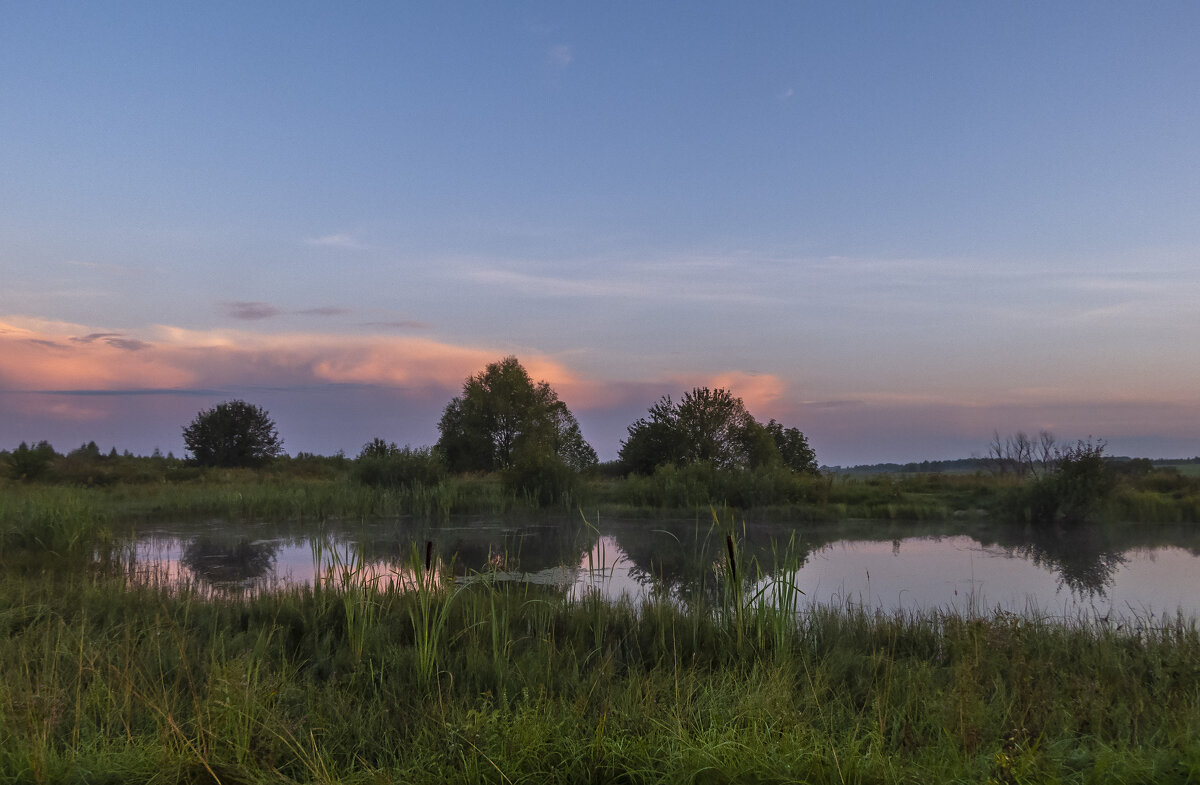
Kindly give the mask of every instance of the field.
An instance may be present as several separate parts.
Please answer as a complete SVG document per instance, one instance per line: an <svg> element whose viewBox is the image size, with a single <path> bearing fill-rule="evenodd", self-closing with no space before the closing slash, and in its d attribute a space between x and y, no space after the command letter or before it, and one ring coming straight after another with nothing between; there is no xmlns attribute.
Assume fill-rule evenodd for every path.
<svg viewBox="0 0 1200 785"><path fill-rule="evenodd" d="M6 569L0 587L0 618L7 632L0 646L0 777L8 781L167 782L499 782L985 782L1190 782L1200 775L1200 636L1191 622L1128 631L1002 617L966 620L933 614L906 618L804 610L783 585L766 604L741 595L731 582L715 600L679 604L664 598L640 610L587 598L571 601L542 589L481 581L462 589L425 572L418 555L407 573L407 592L359 581L352 562L326 586L255 598L206 601L188 592L129 586L120 575L42 568Z"/></svg>
<svg viewBox="0 0 1200 785"><path fill-rule="evenodd" d="M715 586L712 571L639 607L489 579L486 572L464 585L417 553L385 583L376 579L348 552L323 583L255 596L209 597L189 588L157 587L132 581L120 556L122 531L132 520L179 516L318 521L327 516L440 515L467 509L536 516L537 509L489 477L462 478L431 490L366 488L333 471L191 471L167 480L92 485L6 483L0 492L0 782L336 782L809 782L817 783L1040 782L1192 782L1200 780L1200 638L1194 620L1126 625L1058 623L999 614L974 619L942 614L890 615L811 608L786 580L753 595L753 577L770 567L739 551L734 529ZM996 477L928 477L805 480L809 500L758 508L756 515L818 517L976 515L1012 484ZM1194 479L1166 474L1121 485L1108 510L1140 510L1147 519L1193 520ZM582 491L597 506L654 516L656 508L622 480L599 477Z"/></svg>

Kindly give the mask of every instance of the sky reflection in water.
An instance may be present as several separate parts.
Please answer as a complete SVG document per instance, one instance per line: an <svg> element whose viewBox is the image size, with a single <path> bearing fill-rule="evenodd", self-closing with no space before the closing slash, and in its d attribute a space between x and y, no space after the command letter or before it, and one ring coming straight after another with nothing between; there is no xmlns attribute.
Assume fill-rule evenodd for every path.
<svg viewBox="0 0 1200 785"><path fill-rule="evenodd" d="M1148 618L1177 613L1200 619L1200 551L1193 535L1138 526L1038 537L993 528L941 534L916 527L881 524L877 527L837 527L737 526L740 557L765 571L756 583L753 567L746 571L750 582L761 584L781 577L772 571L792 532L798 533L789 572L808 603L890 612L946 609L969 615L1002 611L1053 618ZM557 587L575 598L594 591L613 602L624 596L639 602L658 587L677 597L716 587L725 554L724 531L685 522L624 521L605 524L600 530L569 524L518 525L490 522L424 527L392 522L325 532L320 548L313 548L312 532L291 531L283 524L158 527L139 533L131 548L136 574L164 585L190 584L208 593L257 592L291 584L310 584L330 567L360 559L366 576L379 585L412 583L412 566L423 561L424 543L431 541L438 572L461 582L484 570L503 580L525 580Z"/></svg>

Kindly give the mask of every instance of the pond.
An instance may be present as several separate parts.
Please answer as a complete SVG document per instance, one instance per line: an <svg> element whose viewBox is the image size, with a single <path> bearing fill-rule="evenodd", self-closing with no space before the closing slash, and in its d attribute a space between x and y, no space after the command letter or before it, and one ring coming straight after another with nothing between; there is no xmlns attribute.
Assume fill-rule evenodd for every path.
<svg viewBox="0 0 1200 785"><path fill-rule="evenodd" d="M495 580L518 580L555 586L571 597L595 592L610 600L640 601L656 591L683 600L723 585L731 538L742 580L751 594L772 581L792 581L808 603L889 613L942 610L971 615L1005 612L1063 620L1153 620L1164 616L1200 619L1200 526L1110 525L1042 533L981 522L897 523L860 521L829 524L741 523L719 526L700 520L602 520L588 524L577 517L526 522L483 518L455 519L439 524L391 520L326 524L202 522L140 527L128 548L129 571L140 580L169 585L188 585L208 593L246 593L333 579L338 569L352 566L376 582L402 582L428 563L442 579L468 582L483 572Z"/></svg>

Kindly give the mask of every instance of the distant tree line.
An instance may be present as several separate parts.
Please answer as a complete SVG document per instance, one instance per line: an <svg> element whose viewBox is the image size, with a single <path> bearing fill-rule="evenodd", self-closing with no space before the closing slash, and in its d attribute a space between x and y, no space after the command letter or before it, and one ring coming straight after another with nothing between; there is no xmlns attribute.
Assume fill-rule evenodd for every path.
<svg viewBox="0 0 1200 785"><path fill-rule="evenodd" d="M513 491L540 502L570 494L582 473L597 468L598 456L582 435L577 419L547 381L534 381L516 357L508 355L465 379L460 393L447 403L438 424L439 438L433 447L414 448L375 438L364 446L354 462L354 474L363 484L391 487L434 486L450 474L499 473ZM817 474L816 457L802 432L772 420L762 424L749 413L742 400L723 388L696 387L676 401L666 395L650 407L646 415L629 426L615 469L622 474L650 475L664 467L698 466L715 472L781 470L803 474ZM191 466L204 467L260 467L282 456L283 441L269 413L257 405L233 399L201 411L181 430ZM56 453L44 442L33 447L23 444L7 456L11 474L20 480L44 477ZM94 443L71 455L94 469L102 457Z"/></svg>
<svg viewBox="0 0 1200 785"><path fill-rule="evenodd" d="M594 471L627 477L635 503L675 506L725 502L741 506L805 500L822 489L803 479L820 475L816 456L803 432L775 421L759 422L729 389L696 387L676 399L664 395L628 427L617 460L599 467L596 451L584 439L575 416L546 381L535 382L516 357L508 355L465 379L460 393L447 403L438 422L439 439L432 447L402 447L378 437L367 443L352 461L300 454L288 459L275 423L263 408L238 399L199 412L181 431L189 456L185 462L155 450L151 460L159 476L183 477L201 467L260 467L286 459L291 471L307 471L304 466L342 462L363 485L412 490L438 488L450 475L496 475L508 490L532 503L544 505L574 498L582 474ZM1021 431L1005 437L995 433L984 458L880 464L827 470L839 474L988 472L1020 481L1005 499L1009 517L1038 525L1088 519L1113 489L1115 477L1144 475L1156 468L1151 460L1106 457L1104 441L1057 442L1048 431L1032 437ZM89 485L101 485L147 474L130 463L131 453L104 452L92 441L62 456L44 441L0 454L16 480L55 479Z"/></svg>

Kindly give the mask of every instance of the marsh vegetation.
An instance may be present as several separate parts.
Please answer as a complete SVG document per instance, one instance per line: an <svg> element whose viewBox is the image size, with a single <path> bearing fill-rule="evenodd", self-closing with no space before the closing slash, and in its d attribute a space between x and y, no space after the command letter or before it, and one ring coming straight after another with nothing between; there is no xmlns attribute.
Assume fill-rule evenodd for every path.
<svg viewBox="0 0 1200 785"><path fill-rule="evenodd" d="M0 774L11 781L166 782L580 782L892 782L1193 781L1200 773L1200 640L1194 621L1178 616L1128 626L997 613L899 612L809 605L790 576L804 549L755 546L730 528L711 537L722 560L697 566L672 554L646 553L646 592L638 603L536 582L507 580L508 566L489 551L484 569L460 571L455 556L418 546L383 570L368 568L369 548L325 554L322 578L262 592L206 593L200 583L158 585L130 576L117 559L104 565L78 554L49 561L6 553L0 584L0 703ZM253 574L269 559L261 550L197 541L184 559L207 581L231 577L207 570L215 554Z"/></svg>

